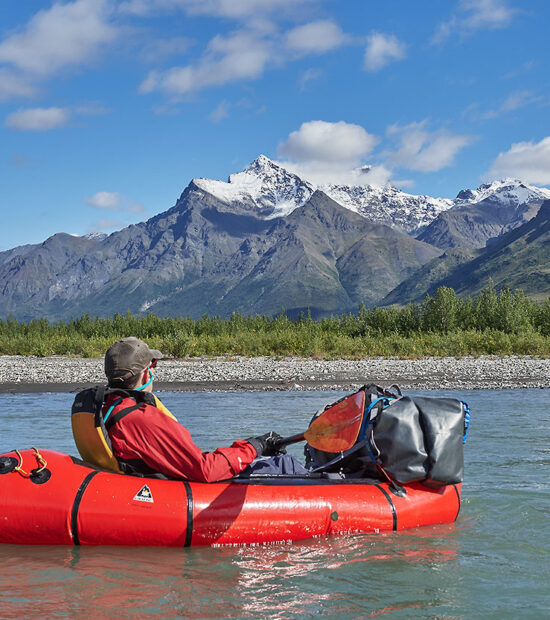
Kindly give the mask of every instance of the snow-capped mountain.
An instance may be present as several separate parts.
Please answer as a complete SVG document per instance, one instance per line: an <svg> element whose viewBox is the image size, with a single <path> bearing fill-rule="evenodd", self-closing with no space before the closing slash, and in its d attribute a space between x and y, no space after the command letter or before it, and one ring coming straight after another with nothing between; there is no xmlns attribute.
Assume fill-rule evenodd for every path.
<svg viewBox="0 0 550 620"><path fill-rule="evenodd" d="M318 316L355 310L360 304L376 305L394 289L400 294L391 303L407 301L408 287L401 296L400 284L406 280L418 289L416 273L426 265L427 274L444 277L436 258L451 248L462 248L448 260L471 261L468 272L475 273L477 257L509 245L524 264L525 280L514 279L512 272L502 271L514 262L509 258L502 264L491 258L490 270L479 275L503 283L502 276L538 295L548 292L546 238L550 191L510 179L486 184L474 190L462 190L454 200L407 194L390 185L380 187L360 183L366 169L356 170L357 185L316 184L262 155L243 171L230 176L227 182L201 178L191 181L173 207L149 219L108 235L96 232L81 236L58 233L40 243L0 252L0 317L12 314L21 321L43 316L63 320L86 312L101 316L128 311L173 316L185 313L196 318L206 313L228 316L233 312L274 314L283 306L294 316L308 308ZM528 230L530 242L538 241L537 254L521 248L509 232ZM542 235L533 240L535 227Z"/></svg>
<svg viewBox="0 0 550 620"><path fill-rule="evenodd" d="M374 222L392 226L410 234L414 234L429 225L441 212L453 207L453 201L443 198L433 198L429 196L408 194L390 185L379 187L370 185L354 186L345 186L329 184L319 188L341 205L357 213Z"/></svg>
<svg viewBox="0 0 550 620"><path fill-rule="evenodd" d="M106 233L100 232L91 232L84 235L82 235L82 238L93 240L100 241L104 240L108 235Z"/></svg>
<svg viewBox="0 0 550 620"><path fill-rule="evenodd" d="M518 180L506 179L482 185L475 190L469 189L460 191L453 203L453 207L439 214L416 238L445 250L455 247L474 248L482 248L499 238L506 233L520 226L535 217L542 203L550 197L550 190L529 185Z"/></svg>
<svg viewBox="0 0 550 620"><path fill-rule="evenodd" d="M54 319L66 319L86 313L102 316L129 310L136 313L152 312L158 315L199 317L206 313L228 316L233 312L275 314L283 305L292 316L308 309L316 316L352 311L362 303L374 304L412 273L441 253L438 249L390 227L373 224L317 190L303 206L282 218L253 217L249 207L220 201L192 181L172 208L149 219L103 237L85 237L58 233L39 244L0 253L0 317L14 316L23 321L45 316Z"/></svg>
<svg viewBox="0 0 550 620"><path fill-rule="evenodd" d="M452 207L454 203L449 199L410 195L390 185L379 187L371 185L345 185L329 184L317 185L290 171L280 164L261 155L242 172L230 175L228 182L202 178L193 180L198 187L225 202L247 205L257 210L256 214L267 219L288 215L293 211L307 202L317 188L341 205L363 216L372 222L385 224L409 233L413 233L426 226L437 217L439 213Z"/></svg>
<svg viewBox="0 0 550 620"><path fill-rule="evenodd" d="M476 204L489 199L494 202L498 202L506 206L519 206L538 201L550 199L550 190L545 188L541 188L524 183L520 180L508 178L481 185L477 190L467 189L460 191L454 201L454 206L460 206L470 204Z"/></svg>
<svg viewBox="0 0 550 620"><path fill-rule="evenodd" d="M238 203L254 207L258 210L258 215L267 219L288 215L297 208L305 204L316 190L315 186L261 154L256 160L241 172L230 175L227 182L203 178L193 180L196 185L204 191L227 203Z"/></svg>
<svg viewBox="0 0 550 620"><path fill-rule="evenodd" d="M382 186L366 184L360 185L316 184L289 170L283 165L261 155L241 172L230 175L227 182L203 178L193 180L196 186L227 204L237 204L253 209L256 216L266 219L287 216L297 208L303 206L318 188L342 206L361 215L374 223L385 224L415 236L421 233L444 212L453 209L486 204L507 209L518 208L550 198L550 190L529 185L518 180L506 179L482 185L476 189L467 189L460 191L455 199L408 194L389 184Z"/></svg>

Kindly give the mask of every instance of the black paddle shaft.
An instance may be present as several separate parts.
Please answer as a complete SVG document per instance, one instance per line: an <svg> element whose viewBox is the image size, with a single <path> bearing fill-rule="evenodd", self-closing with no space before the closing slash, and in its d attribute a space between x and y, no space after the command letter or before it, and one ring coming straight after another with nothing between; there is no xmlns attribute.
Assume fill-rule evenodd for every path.
<svg viewBox="0 0 550 620"><path fill-rule="evenodd" d="M299 442L305 440L305 433L302 433L291 436L290 436L283 438L276 443L276 447L282 447L291 444Z"/></svg>

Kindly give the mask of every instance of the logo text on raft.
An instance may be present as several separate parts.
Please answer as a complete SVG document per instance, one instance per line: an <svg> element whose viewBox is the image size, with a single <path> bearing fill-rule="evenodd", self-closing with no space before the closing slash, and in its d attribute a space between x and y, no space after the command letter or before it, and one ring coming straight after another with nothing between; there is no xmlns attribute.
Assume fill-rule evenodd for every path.
<svg viewBox="0 0 550 620"><path fill-rule="evenodd" d="M147 485L144 485L133 498L134 501L138 501L150 503L154 503L153 497L151 491Z"/></svg>

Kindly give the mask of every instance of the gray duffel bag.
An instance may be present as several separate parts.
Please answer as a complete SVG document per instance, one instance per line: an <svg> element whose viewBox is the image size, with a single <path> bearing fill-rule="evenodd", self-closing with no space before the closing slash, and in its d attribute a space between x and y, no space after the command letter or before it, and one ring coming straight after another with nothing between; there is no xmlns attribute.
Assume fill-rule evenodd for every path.
<svg viewBox="0 0 550 620"><path fill-rule="evenodd" d="M404 396L396 400L379 399L370 411L370 422L366 430L366 441L372 458L392 480L403 484L417 481L434 488L449 484L463 482L463 445L469 419L469 411L467 405L459 400L451 398L417 397Z"/></svg>

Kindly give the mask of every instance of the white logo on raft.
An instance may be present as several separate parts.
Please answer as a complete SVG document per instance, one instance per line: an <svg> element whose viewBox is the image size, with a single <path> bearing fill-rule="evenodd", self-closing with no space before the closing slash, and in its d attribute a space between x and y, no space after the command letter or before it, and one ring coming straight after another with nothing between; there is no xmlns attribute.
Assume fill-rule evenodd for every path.
<svg viewBox="0 0 550 620"><path fill-rule="evenodd" d="M150 503L154 503L153 497L151 491L147 485L144 485L133 498L134 501L138 501Z"/></svg>

